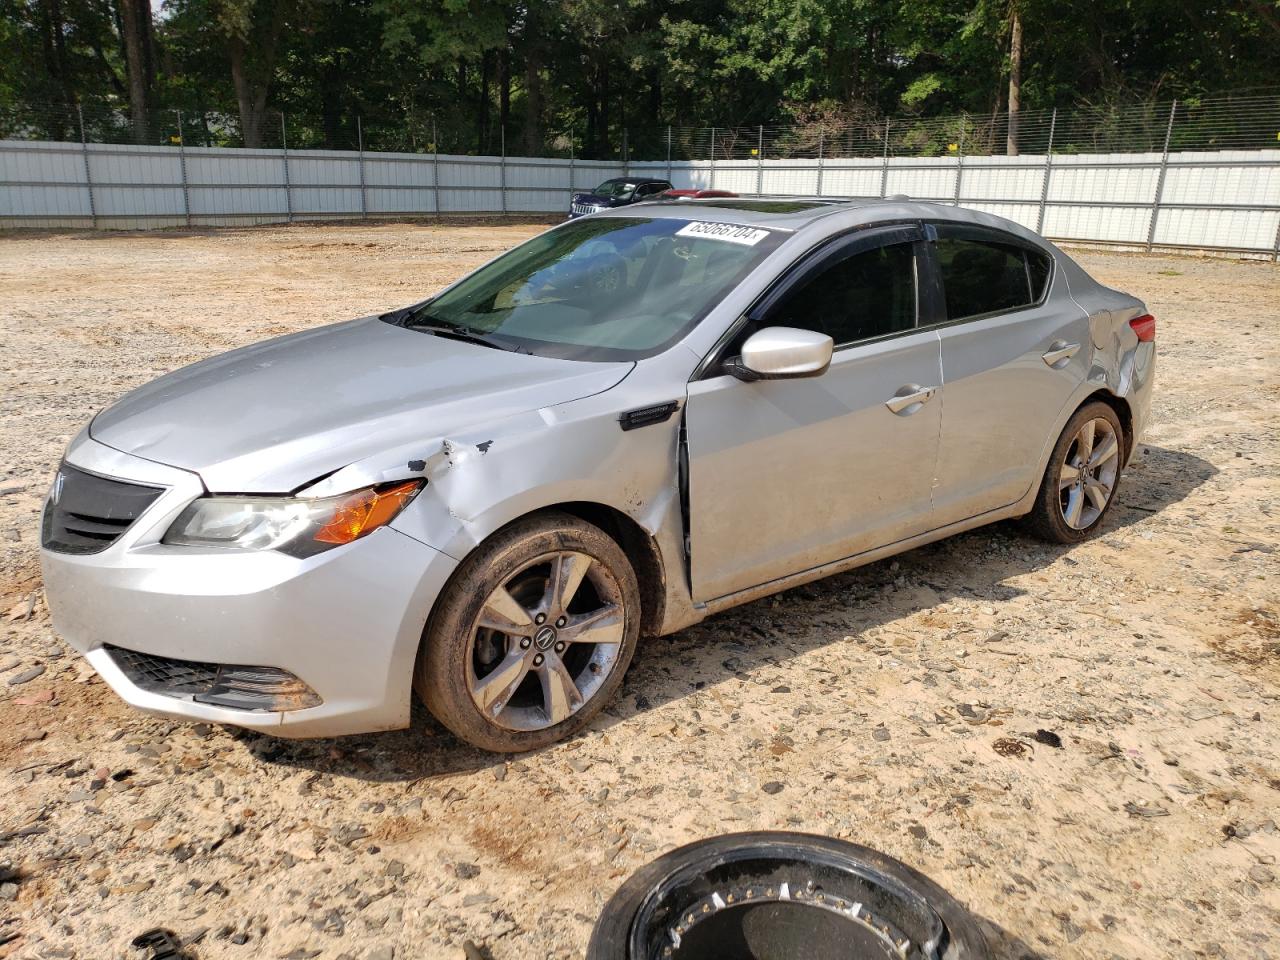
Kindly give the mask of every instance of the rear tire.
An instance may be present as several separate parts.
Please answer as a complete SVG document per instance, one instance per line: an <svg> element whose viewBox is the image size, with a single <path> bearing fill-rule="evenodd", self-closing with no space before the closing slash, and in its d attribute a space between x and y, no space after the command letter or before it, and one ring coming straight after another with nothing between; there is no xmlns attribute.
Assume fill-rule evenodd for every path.
<svg viewBox="0 0 1280 960"><path fill-rule="evenodd" d="M1097 531L1115 499L1124 459L1125 439L1122 425L1115 411L1106 403L1095 401L1082 406L1068 421L1049 459L1033 509L1026 519L1026 527L1035 535L1051 543L1068 544L1082 542Z"/></svg>
<svg viewBox="0 0 1280 960"><path fill-rule="evenodd" d="M486 541L464 561L445 588L430 619L415 672L414 688L432 714L457 736L475 746L495 752L519 752L539 749L582 730L616 693L634 652L641 620L638 582L620 546L600 529L567 513L549 513L515 522Z"/></svg>

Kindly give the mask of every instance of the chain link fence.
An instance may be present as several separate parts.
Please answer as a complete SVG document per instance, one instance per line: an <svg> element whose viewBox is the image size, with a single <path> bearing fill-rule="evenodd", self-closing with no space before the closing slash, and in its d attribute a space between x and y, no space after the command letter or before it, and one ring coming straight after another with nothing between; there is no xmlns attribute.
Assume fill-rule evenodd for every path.
<svg viewBox="0 0 1280 960"><path fill-rule="evenodd" d="M1123 106L1088 107L980 115L966 114L943 117L890 117L854 123L820 122L805 124L707 128L671 127L633 133L633 159L715 160L770 159L831 159L893 157L994 156L1127 153L1205 151L1280 149L1280 93L1268 95L1223 96L1189 102L1169 101Z"/></svg>
<svg viewBox="0 0 1280 960"><path fill-rule="evenodd" d="M1191 101L1170 101L991 114L963 114L940 117L899 116L851 121L820 120L808 123L718 127L644 126L612 129L587 150L586 131L568 127L540 130L536 138L509 135L496 120L464 123L414 111L325 116L269 111L243 119L235 110L157 109L137 118L127 110L38 104L0 104L0 139L112 144L313 150L343 150L497 156L503 154L545 157L632 161L680 160L809 159L1123 153L1204 151L1280 149L1280 92L1223 95Z"/></svg>

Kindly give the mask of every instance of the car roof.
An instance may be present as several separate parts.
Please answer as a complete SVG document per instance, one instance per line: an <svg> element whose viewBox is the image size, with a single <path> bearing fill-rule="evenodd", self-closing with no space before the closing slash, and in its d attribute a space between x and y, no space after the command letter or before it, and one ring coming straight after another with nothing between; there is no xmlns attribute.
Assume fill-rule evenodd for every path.
<svg viewBox="0 0 1280 960"><path fill-rule="evenodd" d="M622 177L612 177L600 182L602 183L623 182L640 184L653 183L669 183L667 179L652 177L638 177L624 176Z"/></svg>
<svg viewBox="0 0 1280 960"><path fill-rule="evenodd" d="M986 226L1009 233L1042 247L1048 245L1044 238L1016 223L991 214L950 204L915 200L902 196L879 198L843 198L795 196L764 196L727 198L695 198L676 202L658 199L600 212L595 217L665 218L719 222L797 232L812 227L831 230L873 225L879 222L898 222L915 220L960 222Z"/></svg>

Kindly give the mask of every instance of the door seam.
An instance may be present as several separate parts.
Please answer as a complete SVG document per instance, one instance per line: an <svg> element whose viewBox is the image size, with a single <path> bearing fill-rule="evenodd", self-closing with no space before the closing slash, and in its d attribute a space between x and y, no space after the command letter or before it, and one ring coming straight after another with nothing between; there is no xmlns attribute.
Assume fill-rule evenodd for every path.
<svg viewBox="0 0 1280 960"><path fill-rule="evenodd" d="M941 443L944 430L944 424L946 400L946 382L945 369L943 365L942 338L939 331L935 331L938 355L938 371L939 387L938 394L939 408L938 429L935 447L935 456L929 493L931 519L936 506L933 494L941 480L938 475L941 455Z"/></svg>

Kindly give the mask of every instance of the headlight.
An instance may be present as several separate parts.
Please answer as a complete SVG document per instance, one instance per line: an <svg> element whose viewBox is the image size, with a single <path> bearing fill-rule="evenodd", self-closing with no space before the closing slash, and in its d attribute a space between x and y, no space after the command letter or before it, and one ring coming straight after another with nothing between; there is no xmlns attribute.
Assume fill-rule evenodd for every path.
<svg viewBox="0 0 1280 960"><path fill-rule="evenodd" d="M413 498L425 483L421 479L367 488L331 498L269 497L204 497L191 503L170 527L162 541L167 544L224 547L245 550L275 550L297 557L306 557L357 539L390 522Z"/></svg>

